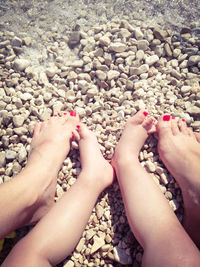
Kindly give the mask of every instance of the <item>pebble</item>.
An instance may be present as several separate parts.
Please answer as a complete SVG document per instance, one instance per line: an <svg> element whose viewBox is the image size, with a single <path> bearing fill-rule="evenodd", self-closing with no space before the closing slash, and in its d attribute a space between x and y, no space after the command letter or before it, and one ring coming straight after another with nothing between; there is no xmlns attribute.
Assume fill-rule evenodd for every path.
<svg viewBox="0 0 200 267"><path fill-rule="evenodd" d="M109 46L111 42L110 38L107 36L103 36L99 39L99 43L104 46Z"/></svg>
<svg viewBox="0 0 200 267"><path fill-rule="evenodd" d="M114 257L116 261L123 265L128 265L133 263L132 258L129 256L127 254L125 249L120 248L117 246L118 247L114 247L113 250Z"/></svg>
<svg viewBox="0 0 200 267"><path fill-rule="evenodd" d="M109 47L110 52L111 51L120 53L126 51L127 47L126 45L122 43L117 42L115 43L111 43Z"/></svg>
<svg viewBox="0 0 200 267"><path fill-rule="evenodd" d="M109 80L110 80L118 78L120 74L120 72L113 70L109 70L107 74L108 81Z"/></svg>
<svg viewBox="0 0 200 267"><path fill-rule="evenodd" d="M11 150L7 150L5 155L6 159L11 160L15 159L17 154L15 151Z"/></svg>
<svg viewBox="0 0 200 267"><path fill-rule="evenodd" d="M194 56L190 56L188 60L188 66L192 66L197 65L200 61L200 55L192 55Z"/></svg>
<svg viewBox="0 0 200 267"><path fill-rule="evenodd" d="M0 154L0 168L5 166L6 162L6 153L3 151L1 151Z"/></svg>
<svg viewBox="0 0 200 267"><path fill-rule="evenodd" d="M25 119L24 116L20 115L17 115L13 117L13 122L15 127L19 127L23 125Z"/></svg>
<svg viewBox="0 0 200 267"><path fill-rule="evenodd" d="M17 71L24 71L30 64L30 62L28 60L24 59L16 59L14 62L14 67L16 70Z"/></svg>
<svg viewBox="0 0 200 267"><path fill-rule="evenodd" d="M153 56L146 57L145 62L147 64L150 66L154 64L159 61L159 57L156 55L151 55Z"/></svg>
<svg viewBox="0 0 200 267"><path fill-rule="evenodd" d="M182 86L181 88L181 92L182 94L186 94L190 92L191 90L191 86Z"/></svg>
<svg viewBox="0 0 200 267"><path fill-rule="evenodd" d="M95 236L94 235L93 240L94 242L91 248L91 249L90 253L92 254L98 250L104 245L105 245L105 241L104 238Z"/></svg>
<svg viewBox="0 0 200 267"><path fill-rule="evenodd" d="M17 159L19 162L20 163L21 163L26 160L27 156L27 152L24 146L22 146L19 150L18 152Z"/></svg>
<svg viewBox="0 0 200 267"><path fill-rule="evenodd" d="M64 265L63 267L74 267L75 265L73 261L72 260L68 260Z"/></svg>

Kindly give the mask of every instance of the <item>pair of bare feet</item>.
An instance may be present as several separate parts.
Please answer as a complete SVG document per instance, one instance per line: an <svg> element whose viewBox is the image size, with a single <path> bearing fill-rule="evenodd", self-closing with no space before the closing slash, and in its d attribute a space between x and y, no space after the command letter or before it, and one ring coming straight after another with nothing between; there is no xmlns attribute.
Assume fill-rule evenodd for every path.
<svg viewBox="0 0 200 267"><path fill-rule="evenodd" d="M141 110L134 116L127 121L120 140L115 150L115 153L110 165L103 157L100 151L98 142L95 136L84 124L80 123L78 115L74 112L58 117L53 117L48 121L36 124L31 145L31 151L26 168L26 172L32 172L36 168L40 170L41 175L37 177L31 182L34 187L37 194L35 203L37 207L33 215L28 223L36 222L47 213L53 204L56 185L57 174L62 164L70 149L70 142L74 138L78 141L79 145L81 165L83 173L87 173L87 183L95 185L100 192L113 183L114 175L113 168L117 169L124 162L132 164L138 161L138 155L145 141L150 134L157 131L159 137L158 146L158 150L160 157L167 168L177 181L182 191L184 203L184 219L183 223L186 230L196 244L200 245L200 233L198 236L198 229L200 221L200 181L199 177L200 173L200 136L187 127L185 122L182 120L177 121L168 115L161 116L156 126L154 117L147 116L146 112ZM99 173L99 179L96 178Z"/></svg>

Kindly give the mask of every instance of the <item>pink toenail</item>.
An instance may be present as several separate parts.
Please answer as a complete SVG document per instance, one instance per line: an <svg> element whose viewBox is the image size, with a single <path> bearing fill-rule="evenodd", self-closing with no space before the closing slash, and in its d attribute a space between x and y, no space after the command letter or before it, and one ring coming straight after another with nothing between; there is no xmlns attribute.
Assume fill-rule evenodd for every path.
<svg viewBox="0 0 200 267"><path fill-rule="evenodd" d="M56 113L54 116L55 117L57 117Z"/></svg>
<svg viewBox="0 0 200 267"><path fill-rule="evenodd" d="M148 114L148 112L144 111L143 114L145 116L149 115Z"/></svg>
<svg viewBox="0 0 200 267"><path fill-rule="evenodd" d="M170 115L164 115L163 117L163 121L169 121L170 119Z"/></svg>
<svg viewBox="0 0 200 267"><path fill-rule="evenodd" d="M78 130L80 127L80 125L75 126L77 127Z"/></svg>
<svg viewBox="0 0 200 267"><path fill-rule="evenodd" d="M76 112L75 111L71 111L70 114L70 116L72 116L76 117Z"/></svg>
<svg viewBox="0 0 200 267"><path fill-rule="evenodd" d="M64 115L67 115L67 113L64 113Z"/></svg>
<svg viewBox="0 0 200 267"><path fill-rule="evenodd" d="M172 117L172 119L175 119L175 117Z"/></svg>
<svg viewBox="0 0 200 267"><path fill-rule="evenodd" d="M185 122L185 119L182 119L183 122Z"/></svg>

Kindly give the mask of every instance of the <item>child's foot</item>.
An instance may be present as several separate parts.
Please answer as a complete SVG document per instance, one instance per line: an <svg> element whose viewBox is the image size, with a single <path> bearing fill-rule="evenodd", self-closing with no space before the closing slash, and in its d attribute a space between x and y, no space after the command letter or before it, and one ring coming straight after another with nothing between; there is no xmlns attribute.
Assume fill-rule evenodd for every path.
<svg viewBox="0 0 200 267"><path fill-rule="evenodd" d="M162 160L170 172L174 177L178 183L182 191L183 198L184 202L184 217L183 224L185 228L192 238L197 245L200 245L200 234L199 230L200 220L200 145L199 143L200 139L198 134L195 135L191 129L187 127L186 123L182 120L177 121L176 119L171 117L168 115L164 115L159 119L157 127L158 132L159 136L158 148L159 154Z"/></svg>
<svg viewBox="0 0 200 267"><path fill-rule="evenodd" d="M26 179L28 186L31 186L36 194L34 208L33 206L34 212L30 216L25 224L31 224L37 222L41 217L45 215L54 203L54 198L56 187L57 175L60 168L70 149L70 140L72 136L72 132L76 127L79 122L79 118L73 111L70 116L65 113L61 117L55 116L44 122L39 122L35 125L34 132L31 144L31 148L30 153L27 164L23 172Z"/></svg>
<svg viewBox="0 0 200 267"><path fill-rule="evenodd" d="M154 124L155 120L153 117L147 117L148 113L146 111L140 110L137 114L132 117L127 121L118 145L116 147L114 155L112 160L112 164L115 168L119 163L126 164L127 164L129 161L131 165L135 159L138 161L138 155L144 143L147 138L151 133L155 132L156 129Z"/></svg>
<svg viewBox="0 0 200 267"><path fill-rule="evenodd" d="M112 167L109 163L109 162L105 160L100 150L99 144L95 135L95 134L88 129L87 126L81 123L77 133L75 133L75 137L77 140L79 144L80 156L81 165L82 169L80 176L84 173L83 178L88 180L87 181L88 185L95 185L95 188L100 192L110 185L111 185L114 179L114 171Z"/></svg>

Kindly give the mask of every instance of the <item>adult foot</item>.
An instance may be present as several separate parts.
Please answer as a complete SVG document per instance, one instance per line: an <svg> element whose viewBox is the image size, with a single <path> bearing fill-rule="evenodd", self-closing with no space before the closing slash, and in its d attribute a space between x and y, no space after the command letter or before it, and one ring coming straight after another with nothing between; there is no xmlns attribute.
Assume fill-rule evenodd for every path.
<svg viewBox="0 0 200 267"><path fill-rule="evenodd" d="M149 135L150 134L156 131L155 124L154 126L155 119L152 117L147 117L148 113L144 110L140 110L137 114L130 118L128 120L125 125L122 135L118 144L115 149L115 152L112 161L112 165L116 168L120 163L125 164L129 163L132 164L134 160L138 160L138 155L145 141Z"/></svg>
<svg viewBox="0 0 200 267"><path fill-rule="evenodd" d="M111 185L114 179L114 171L112 167L107 160L105 160L100 150L100 147L96 137L95 134L88 129L87 126L81 123L79 129L75 133L75 137L77 140L79 144L80 156L81 166L82 170L80 174L79 179L82 177L86 181L88 185L95 186L96 189L100 192L110 185Z"/></svg>
<svg viewBox="0 0 200 267"><path fill-rule="evenodd" d="M196 244L200 246L200 234L199 230L200 220L200 145L199 141L200 141L199 135L195 135L192 130L188 128L184 120L177 121L175 118L168 115L163 115L159 120L157 125L157 129L159 137L158 146L158 150L160 157L165 165L169 171L177 181L181 189L183 197L184 205L184 215L183 224L186 230Z"/></svg>
<svg viewBox="0 0 200 267"><path fill-rule="evenodd" d="M31 224L36 222L49 211L54 202L54 197L56 188L57 174L60 169L62 164L70 149L70 141L72 136L72 132L76 127L79 122L79 118L74 111L69 114L64 113L61 117L55 116L44 122L40 122L36 123L32 140L30 153L27 164L24 170L22 177L25 177L27 184L33 188L36 193L34 204L32 208L34 212L30 210L30 216L28 216L26 224Z"/></svg>

